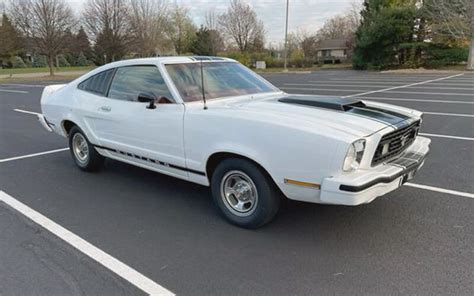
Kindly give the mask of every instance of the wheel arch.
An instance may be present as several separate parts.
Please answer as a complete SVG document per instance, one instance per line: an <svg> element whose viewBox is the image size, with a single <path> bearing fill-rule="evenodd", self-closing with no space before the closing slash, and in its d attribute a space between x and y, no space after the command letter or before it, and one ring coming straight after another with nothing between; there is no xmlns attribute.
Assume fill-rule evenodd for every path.
<svg viewBox="0 0 474 296"><path fill-rule="evenodd" d="M209 156L207 160L205 170L206 168L206 174L210 184L211 183L212 175L219 163L226 159L233 158L238 158L247 160L253 163L263 171L269 178L274 184L276 188L281 191L276 181L267 169L260 163L252 158L245 155L233 152L223 151L215 152Z"/></svg>
<svg viewBox="0 0 474 296"><path fill-rule="evenodd" d="M66 119L62 121L61 124L64 134L66 137L70 135L69 134L71 130L74 126L79 126L76 123L68 119Z"/></svg>

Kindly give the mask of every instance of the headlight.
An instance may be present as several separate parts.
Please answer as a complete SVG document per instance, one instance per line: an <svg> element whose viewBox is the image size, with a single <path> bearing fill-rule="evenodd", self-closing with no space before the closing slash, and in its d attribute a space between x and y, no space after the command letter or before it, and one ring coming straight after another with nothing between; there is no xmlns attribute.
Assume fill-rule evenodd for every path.
<svg viewBox="0 0 474 296"><path fill-rule="evenodd" d="M362 139L359 139L350 145L343 164L343 171L348 172L358 169L364 153L366 140Z"/></svg>

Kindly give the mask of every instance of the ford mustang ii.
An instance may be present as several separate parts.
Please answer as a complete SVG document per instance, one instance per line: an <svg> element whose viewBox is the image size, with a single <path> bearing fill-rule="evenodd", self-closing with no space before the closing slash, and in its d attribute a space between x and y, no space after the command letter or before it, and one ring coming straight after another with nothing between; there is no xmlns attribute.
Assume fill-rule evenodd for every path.
<svg viewBox="0 0 474 296"><path fill-rule="evenodd" d="M106 157L210 187L215 204L226 219L241 227L256 228L270 221L278 212L281 197L307 202L340 205L358 205L371 202L377 197L393 191L412 178L422 165L429 150L430 140L417 135L423 118L421 112L396 106L357 99L287 94L234 60L214 57L162 57L115 62L98 68L66 85L52 85L45 88L41 98L42 113L38 118L45 128L69 139L70 152L75 163L83 171L97 171Z"/></svg>

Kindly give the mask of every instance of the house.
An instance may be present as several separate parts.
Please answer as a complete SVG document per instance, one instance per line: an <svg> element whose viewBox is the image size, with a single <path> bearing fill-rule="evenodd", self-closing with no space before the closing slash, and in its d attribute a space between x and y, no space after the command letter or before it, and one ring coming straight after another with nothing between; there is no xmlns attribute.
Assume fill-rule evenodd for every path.
<svg viewBox="0 0 474 296"><path fill-rule="evenodd" d="M330 39L322 40L316 48L316 57L318 63L340 63L345 62L348 58L348 54L349 48L347 45L347 39Z"/></svg>

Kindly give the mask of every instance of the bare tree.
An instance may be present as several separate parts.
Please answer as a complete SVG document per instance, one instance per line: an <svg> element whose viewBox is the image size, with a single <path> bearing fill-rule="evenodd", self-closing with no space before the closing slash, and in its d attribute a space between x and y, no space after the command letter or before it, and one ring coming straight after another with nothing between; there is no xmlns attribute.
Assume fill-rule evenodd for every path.
<svg viewBox="0 0 474 296"><path fill-rule="evenodd" d="M164 49L166 49L166 41L164 43L166 27L166 20L167 6L165 0L135 0L130 2L131 6L129 17L131 35L131 49L141 56L151 56Z"/></svg>
<svg viewBox="0 0 474 296"><path fill-rule="evenodd" d="M318 30L317 34L320 39L331 39L346 38L352 34L357 27L353 27L351 23L350 18L346 15L337 15L325 22L322 28Z"/></svg>
<svg viewBox="0 0 474 296"><path fill-rule="evenodd" d="M88 0L85 6L83 14L86 29L94 41L96 54L103 54L105 62L113 61L117 58L119 58L125 53L129 38L129 29L128 14L129 8L127 0Z"/></svg>
<svg viewBox="0 0 474 296"><path fill-rule="evenodd" d="M316 35L304 30L297 30L296 35L296 40L297 40L302 51L306 59L307 58L314 58L316 55L316 49L318 44L318 40Z"/></svg>
<svg viewBox="0 0 474 296"><path fill-rule="evenodd" d="M345 15L349 27L352 28L352 31L355 32L359 26L361 22L362 18L361 14L362 6L362 2L354 1L350 3L350 7Z"/></svg>
<svg viewBox="0 0 474 296"><path fill-rule="evenodd" d="M241 0L232 0L231 4L226 13L222 14L219 18L219 23L222 27L223 31L227 37L235 43L241 52L248 52L252 46L257 43L259 44L263 44L263 38L265 33L263 23L257 19L257 16L254 10L247 4Z"/></svg>
<svg viewBox="0 0 474 296"><path fill-rule="evenodd" d="M438 34L444 34L453 38L466 40L470 41L468 60L466 69L470 70L474 70L474 5L472 0L426 0L424 3L424 8L427 14L430 18L433 24L432 29Z"/></svg>
<svg viewBox="0 0 474 296"><path fill-rule="evenodd" d="M213 53L217 53L222 50L224 49L224 44L223 37L220 31L219 23L218 19L218 15L216 14L214 9L210 9L205 13L204 18L204 27L208 29L209 31L211 45L212 51Z"/></svg>
<svg viewBox="0 0 474 296"><path fill-rule="evenodd" d="M189 48L195 37L196 28L188 14L188 10L182 7L176 6L170 14L168 21L168 28L167 32L169 38L173 44L177 54L181 54L189 50Z"/></svg>
<svg viewBox="0 0 474 296"><path fill-rule="evenodd" d="M214 10L213 9L209 9L211 10L206 11L204 17L204 26L210 30L218 30L219 23L218 22L218 17Z"/></svg>
<svg viewBox="0 0 474 296"><path fill-rule="evenodd" d="M54 75L54 61L57 54L59 54L64 47L65 38L64 37L66 32L69 31L74 24L74 19L73 14L69 6L62 0L14 0L10 2L9 13L14 22L27 38L31 38L38 49L41 53L47 56L50 75Z"/></svg>

